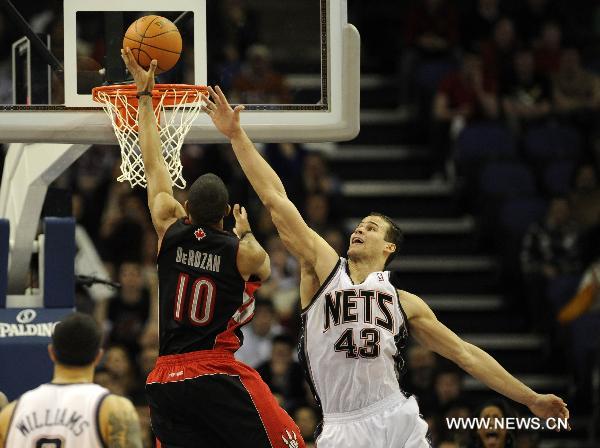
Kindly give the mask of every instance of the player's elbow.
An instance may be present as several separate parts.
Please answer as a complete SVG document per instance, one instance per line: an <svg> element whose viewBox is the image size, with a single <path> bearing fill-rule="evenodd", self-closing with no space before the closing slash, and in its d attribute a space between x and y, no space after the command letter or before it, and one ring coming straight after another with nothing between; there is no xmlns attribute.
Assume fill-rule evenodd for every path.
<svg viewBox="0 0 600 448"><path fill-rule="evenodd" d="M261 195L261 199L266 209L270 212L272 212L277 209L280 204L282 199L286 199L285 195L275 190L271 190Z"/></svg>

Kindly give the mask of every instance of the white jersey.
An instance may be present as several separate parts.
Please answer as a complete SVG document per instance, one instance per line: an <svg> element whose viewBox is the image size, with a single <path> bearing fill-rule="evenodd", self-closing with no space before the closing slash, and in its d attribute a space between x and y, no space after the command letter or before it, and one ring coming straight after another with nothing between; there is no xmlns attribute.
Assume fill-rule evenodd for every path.
<svg viewBox="0 0 600 448"><path fill-rule="evenodd" d="M393 395L405 398L400 392L398 365L401 360L400 349L407 339L407 324L396 289L390 282L390 272L371 272L362 284L353 284L349 274L347 260L342 257L309 306L302 314L303 328L300 356L312 380L312 386L325 415L349 412L365 408Z"/></svg>
<svg viewBox="0 0 600 448"><path fill-rule="evenodd" d="M6 440L6 448L97 448L105 446L101 438L98 419L100 405L105 397L109 394L108 390L98 385L89 383L67 384L59 384L47 383L23 394L18 401L13 413Z"/></svg>

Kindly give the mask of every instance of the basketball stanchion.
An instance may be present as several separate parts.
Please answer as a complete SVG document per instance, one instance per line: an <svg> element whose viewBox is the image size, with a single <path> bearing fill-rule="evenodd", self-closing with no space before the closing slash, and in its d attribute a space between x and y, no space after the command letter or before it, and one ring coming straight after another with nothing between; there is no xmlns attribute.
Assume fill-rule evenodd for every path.
<svg viewBox="0 0 600 448"><path fill-rule="evenodd" d="M30 297L34 295L41 296L43 300L39 305L27 303L26 296L7 295L6 301L0 300L0 366L0 388L12 400L17 398L26 391L43 383L50 381L52 377L52 364L48 356L47 347L51 342L51 336L55 326L62 318L74 311L75 301L75 284L74 271L75 249L75 222L73 218L45 218L43 222L43 232L33 246L37 246L38 260L39 288L33 289ZM4 253L4 249L8 247L8 222L0 219L0 266Z"/></svg>
<svg viewBox="0 0 600 448"><path fill-rule="evenodd" d="M156 84L152 92L153 109L157 119L162 146L162 153L174 186L183 189L187 185L182 175L182 166L180 158L180 152L186 135L201 111L202 101L202 95L208 95L207 87L181 84ZM110 119L121 149L121 175L117 180L121 182L128 181L132 187L138 185L145 188L146 182L141 151L139 146L138 123L138 102L136 85L114 85L97 87L93 89L93 99L102 104L105 111Z"/></svg>

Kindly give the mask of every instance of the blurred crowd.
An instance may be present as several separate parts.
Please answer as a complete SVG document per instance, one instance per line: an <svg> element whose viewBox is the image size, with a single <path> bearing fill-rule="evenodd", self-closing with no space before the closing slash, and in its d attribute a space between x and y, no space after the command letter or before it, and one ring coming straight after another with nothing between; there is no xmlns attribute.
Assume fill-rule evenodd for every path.
<svg viewBox="0 0 600 448"><path fill-rule="evenodd" d="M600 125L600 55L594 48L600 34L600 6L590 1L588 15L564 2L545 0L456 2L448 0L411 1L404 14L398 58L399 102L420 114L432 151L439 155L441 176L464 183L465 208L481 217L488 235L501 235L493 243L503 259L506 292L529 316L532 330L550 336L553 348L569 354L578 381L581 405L585 409L593 355L597 347L590 335L599 332L600 298ZM156 310L157 294L156 256L157 242L146 205L145 191L115 182L121 160L113 147L94 146L52 186L72 193L72 210L80 229L91 237L110 277L121 285L108 299L97 299L84 287L77 287L78 308L93 313L106 329L106 355L96 374L96 382L134 401L146 433L145 447L152 446L148 412L142 386L158 355ZM230 188L231 201L248 207L254 232L271 256L272 276L258 291L254 320L243 329L245 340L236 357L257 369L285 409L294 417L310 447L321 416L294 353L299 331L298 265L279 240L269 216L250 189L228 145L184 145L182 159L185 179L190 183L198 176L210 171L221 176ZM472 402L465 398L463 373L425 349L413 345L407 349L403 388L418 397L422 412L430 426L434 446L446 448L485 447L536 447L538 435L526 432L486 431L448 430L445 417L512 416L518 412L502 401ZM223 44L213 55L210 77L223 86L233 100L245 103L288 103L292 97L284 77L272 66L269 48L262 44L256 11L240 0L219 1L221 23L209 23L210 33ZM323 155L296 144L267 144L258 148L283 179L289 195L309 224L343 255L348 242L341 221L350 205L340 201L340 182ZM56 56L62 59L62 23L49 9L32 15L31 24L53 35ZM80 56L94 61L99 50L91 38ZM0 103L8 103L5 76L1 68ZM179 75L191 83L184 56ZM7 35L5 18L0 17L0 36ZM186 190L176 192L177 199L185 202ZM2 53L0 68L9 56Z"/></svg>

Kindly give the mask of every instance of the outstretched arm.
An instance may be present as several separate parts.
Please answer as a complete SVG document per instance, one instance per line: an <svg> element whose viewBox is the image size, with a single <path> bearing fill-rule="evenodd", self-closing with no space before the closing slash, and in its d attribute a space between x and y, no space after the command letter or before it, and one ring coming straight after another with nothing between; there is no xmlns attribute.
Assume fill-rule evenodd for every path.
<svg viewBox="0 0 600 448"><path fill-rule="evenodd" d="M153 223L159 237L159 243L167 229L176 220L186 215L184 208L173 196L173 190L170 176L162 154L162 147L152 103L152 96L142 95L139 99L138 126L139 130L139 141L147 183L148 203ZM126 48L122 52L122 58L135 80L138 92L152 91L154 84L154 74L157 64L156 60L152 61L148 71L144 71L139 65L133 56L130 49Z"/></svg>
<svg viewBox="0 0 600 448"><path fill-rule="evenodd" d="M412 334L420 344L454 362L471 375L492 389L513 400L527 406L536 415L541 418L569 418L569 412L563 400L555 395L543 395L536 393L508 372L491 356L481 349L461 339L453 332L440 322L427 304L417 296L403 291L398 291L404 309L408 318Z"/></svg>
<svg viewBox="0 0 600 448"><path fill-rule="evenodd" d="M207 106L202 109L208 113L218 130L230 139L235 154L245 174L262 202L269 211L280 236L287 249L297 258L313 266L321 282L325 281L337 262L338 256L331 246L307 225L294 205L288 198L284 187L279 177L259 153L240 125L240 112L244 109L242 105L232 109L220 88L216 86L216 91L209 87L212 99L206 99Z"/></svg>
<svg viewBox="0 0 600 448"><path fill-rule="evenodd" d="M270 275L270 259L267 253L253 235L245 208L235 204L233 208L233 213L236 223L233 231L240 240L237 255L237 266L240 273L246 281L253 275L257 276L262 281L266 281Z"/></svg>

